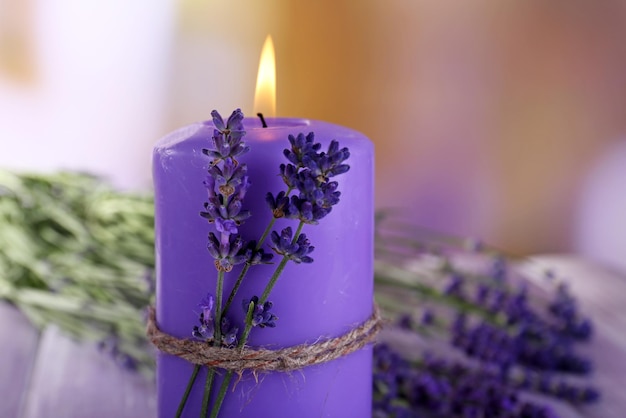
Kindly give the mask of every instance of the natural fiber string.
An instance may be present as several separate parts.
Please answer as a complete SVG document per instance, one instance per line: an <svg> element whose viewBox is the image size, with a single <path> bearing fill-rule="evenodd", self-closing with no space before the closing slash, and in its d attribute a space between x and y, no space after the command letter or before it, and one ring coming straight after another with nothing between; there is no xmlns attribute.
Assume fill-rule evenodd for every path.
<svg viewBox="0 0 626 418"><path fill-rule="evenodd" d="M213 347L204 342L177 338L165 333L158 328L156 321L155 309L150 307L147 329L147 335L157 349L162 352L176 356L195 364L229 370L240 373L244 370L261 371L276 371L287 372L296 370L309 366L334 360L358 350L374 340L377 334L382 329L382 322L378 307L374 306L373 314L366 322L338 337L307 344L275 350L264 349Z"/></svg>

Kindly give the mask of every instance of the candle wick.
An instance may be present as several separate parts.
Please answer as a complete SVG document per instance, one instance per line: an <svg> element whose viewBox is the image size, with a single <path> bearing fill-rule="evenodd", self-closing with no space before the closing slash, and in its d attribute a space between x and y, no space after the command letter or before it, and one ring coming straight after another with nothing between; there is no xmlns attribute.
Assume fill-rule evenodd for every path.
<svg viewBox="0 0 626 418"><path fill-rule="evenodd" d="M260 119L262 123L262 127L265 128L269 127L268 126L266 123L266 122L262 113L258 112L257 115Z"/></svg>

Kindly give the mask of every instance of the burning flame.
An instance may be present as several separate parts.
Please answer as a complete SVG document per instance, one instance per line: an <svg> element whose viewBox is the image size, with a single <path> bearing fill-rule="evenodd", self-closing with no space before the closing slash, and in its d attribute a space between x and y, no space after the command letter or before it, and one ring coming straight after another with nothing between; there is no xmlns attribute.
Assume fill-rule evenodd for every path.
<svg viewBox="0 0 626 418"><path fill-rule="evenodd" d="M262 113L267 117L275 117L276 113L276 76L275 55L274 48L271 36L269 34L265 40L260 59L256 87L254 105L254 113Z"/></svg>

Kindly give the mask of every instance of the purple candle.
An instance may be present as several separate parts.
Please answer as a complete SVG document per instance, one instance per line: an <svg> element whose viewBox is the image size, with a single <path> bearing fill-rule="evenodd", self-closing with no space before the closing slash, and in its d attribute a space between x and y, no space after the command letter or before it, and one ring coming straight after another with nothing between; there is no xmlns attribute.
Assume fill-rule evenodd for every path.
<svg viewBox="0 0 626 418"><path fill-rule="evenodd" d="M245 240L258 239L272 217L264 195L286 189L279 174L279 165L286 162L282 150L289 147L287 135L312 132L325 150L333 139L350 149L349 170L338 179L341 201L318 225L306 225L303 230L315 247L313 264L288 264L269 297L274 305L272 311L279 317L274 328L253 328L248 341L249 347L282 348L339 336L367 320L373 312L373 145L364 135L346 128L323 122L300 119L269 118L265 129L257 118L246 118L243 123L247 133L244 138L251 151L237 159L248 166L248 174L252 184L244 200L244 207L253 213L239 230ZM201 150L210 146L214 127L211 121L183 127L160 140L154 149L153 172L155 189L157 285L157 322L162 331L180 338L191 338L192 327L198 323L198 303L208 292L215 293L217 273L212 258L206 248L208 232L215 230L199 214L206 199L206 190L203 184L210 159ZM259 374L257 382L249 372L227 394L220 413L221 417L366 417L371 415L371 345L342 358L289 373L275 372ZM179 358L159 353L157 365L158 404L159 418L174 416L194 366ZM252 265L228 314L243 330L244 314L241 304L242 299L261 294L278 261L274 265ZM184 417L197 417L200 413L206 370L202 367L183 413ZM241 266L225 275L224 288L226 297L234 284ZM279 219L273 229L278 231L287 226L297 227L297 221ZM221 370L216 379L217 388L225 372Z"/></svg>

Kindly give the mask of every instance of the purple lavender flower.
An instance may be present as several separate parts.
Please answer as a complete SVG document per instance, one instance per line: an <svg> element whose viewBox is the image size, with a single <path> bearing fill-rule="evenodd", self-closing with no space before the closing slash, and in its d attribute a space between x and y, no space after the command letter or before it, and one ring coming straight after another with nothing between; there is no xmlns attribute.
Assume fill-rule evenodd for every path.
<svg viewBox="0 0 626 418"><path fill-rule="evenodd" d="M558 329L561 333L574 339L584 341L590 339L593 331L593 327L591 321L586 318L581 318L576 301L569 291L566 285L560 284L554 299L550 303L548 307L548 311L556 320Z"/></svg>
<svg viewBox="0 0 626 418"><path fill-rule="evenodd" d="M479 283L476 289L476 293L475 300L477 304L481 305L485 304L490 294L490 287L483 283Z"/></svg>
<svg viewBox="0 0 626 418"><path fill-rule="evenodd" d="M435 317L434 313L430 308L429 310L428 308L423 311L420 322L421 322L421 325L426 326L432 325L435 321Z"/></svg>
<svg viewBox="0 0 626 418"><path fill-rule="evenodd" d="M198 305L201 310L199 317L200 326L193 326L192 335L196 338L205 341L209 341L213 339L214 325L213 314L214 316L214 296L209 292L200 302Z"/></svg>
<svg viewBox="0 0 626 418"><path fill-rule="evenodd" d="M320 208L328 209L328 213L332 207L338 203L341 192L337 191L338 186L338 182L334 181L319 182L310 170L304 170L299 172L295 179L295 184L300 193L299 194L299 198L309 202L313 205Z"/></svg>
<svg viewBox="0 0 626 418"><path fill-rule="evenodd" d="M250 216L250 212L246 210L242 210L242 201L249 184L246 177L246 183L243 182L235 187L233 194L227 196L220 194L211 194L209 190L209 199L204 205L205 211L200 212L200 215L205 218L211 223L220 218L233 220L238 223L242 222ZM204 181L205 185L209 184L209 181Z"/></svg>
<svg viewBox="0 0 626 418"><path fill-rule="evenodd" d="M213 320L214 299L213 294L209 293L199 302L198 306L201 310L201 316L202 320Z"/></svg>
<svg viewBox="0 0 626 418"><path fill-rule="evenodd" d="M246 210L242 210L242 203L239 194L225 198L221 195L215 195L209 198L209 201L204 203L204 211L200 212L200 216L207 219L210 223L215 222L216 219L231 219L237 223L241 223L250 217L250 212Z"/></svg>
<svg viewBox="0 0 626 418"><path fill-rule="evenodd" d="M200 326L194 326L192 332L192 336L197 339L204 341L213 341L213 334L214 330L212 321L210 327L202 321Z"/></svg>
<svg viewBox="0 0 626 418"><path fill-rule="evenodd" d="M212 294L208 293L201 301L198 305L201 310L199 317L200 325L193 327L192 336L197 339L208 342L214 341L214 298ZM236 343L237 339L238 328L231 325L230 320L224 316L221 320L222 341L222 345L230 347Z"/></svg>
<svg viewBox="0 0 626 418"><path fill-rule="evenodd" d="M213 123L215 127L214 134L212 138L213 149L202 149L203 153L214 159L211 164L215 165L224 160L229 159L235 160L235 158L250 150L241 140L245 133L243 129L243 114L240 109L236 109L231 115L225 124L220 114L214 110L211 113L213 119Z"/></svg>
<svg viewBox="0 0 626 418"><path fill-rule="evenodd" d="M213 122L215 127L222 135L229 136L233 138L239 138L244 137L245 133L243 125L243 121L244 115L240 109L235 109L232 113L225 124L223 119L219 113L215 109L211 113Z"/></svg>
<svg viewBox="0 0 626 418"><path fill-rule="evenodd" d="M574 352L572 345L569 341L556 334L543 324L536 322L524 322L516 335L509 335L508 331L485 322L479 324L473 327L460 326L457 319L452 326L452 344L463 351L469 356L479 359L487 363L498 365L505 374L513 364L519 364L537 370L567 372L581 374L588 374L591 370L591 363L589 359ZM526 321L535 321L535 319L526 319Z"/></svg>
<svg viewBox="0 0 626 418"><path fill-rule="evenodd" d="M215 222L216 230L224 235L233 235L238 233L237 224L234 220L228 219L217 218Z"/></svg>
<svg viewBox="0 0 626 418"><path fill-rule="evenodd" d="M506 280L508 273L508 269L507 260L502 256L497 256L493 258L492 265L490 266L490 270L488 274L497 282L502 282Z"/></svg>
<svg viewBox="0 0 626 418"><path fill-rule="evenodd" d="M303 158L310 154L316 154L321 147L321 144L314 142L314 133L310 132L306 137L302 132L295 137L289 134L288 139L291 145L291 149L285 149L284 152L285 157L296 166L301 167L303 166Z"/></svg>
<svg viewBox="0 0 626 418"><path fill-rule="evenodd" d="M321 185L320 186L322 193L318 198L315 203L320 206L324 208L329 208L335 205L339 202L339 198L342 192L337 191L338 186L338 182L332 181L333 182L328 182Z"/></svg>
<svg viewBox="0 0 626 418"><path fill-rule="evenodd" d="M289 188L293 189L297 187L297 181L298 169L295 165L291 164L282 164L279 166L280 174L284 182Z"/></svg>
<svg viewBox="0 0 626 418"><path fill-rule="evenodd" d="M322 153L315 155L308 153L303 158L303 165L307 168L322 182L328 181L328 178L347 172L350 166L342 163L349 158L350 153L347 147L340 149L337 141L333 140L330 144L327 153L322 152Z"/></svg>
<svg viewBox="0 0 626 418"><path fill-rule="evenodd" d="M285 216L285 211L290 203L290 201L285 192L281 190L275 197L272 193L268 192L266 196L266 201L272 211L273 216L276 218L280 218Z"/></svg>
<svg viewBox="0 0 626 418"><path fill-rule="evenodd" d="M243 129L243 113L238 109L231 114L226 124L217 111L212 111L213 122L215 126L213 141L214 149L203 149L204 153L213 159L208 169L208 175L204 182L208 195L208 200L204 205L205 210L199 214L215 225L219 238L211 231L206 248L215 259L215 266L220 271L226 272L231 271L234 265L244 262L246 258L242 250L244 243L238 233L238 226L250 216L250 212L242 209L242 202L250 185L245 164L238 164L235 157L249 150L241 140L245 133Z"/></svg>
<svg viewBox="0 0 626 418"><path fill-rule="evenodd" d="M297 189L299 193L297 197L292 196L289 205L284 201L286 194L267 199L273 211L281 216L285 214L292 219L299 219L306 223L316 224L319 220L330 213L332 207L339 202L340 193L337 189L339 184L334 181L330 182L328 178L347 172L350 166L344 163L350 154L346 147L339 149L338 141L332 140L327 152L318 152L322 145L314 142L314 134L310 133L305 137L302 133L295 137L290 135L289 140L292 145L291 149L285 149L284 154L292 164L280 164L280 174L283 180L290 190Z"/></svg>
<svg viewBox="0 0 626 418"><path fill-rule="evenodd" d="M274 245L273 248L275 252L288 258L298 264L303 263L312 263L313 259L308 255L315 249L311 245L305 234L300 234L294 243L293 241L293 232L290 226L281 231L280 235L275 231L271 231L271 240Z"/></svg>
<svg viewBox="0 0 626 418"><path fill-rule="evenodd" d="M213 165L208 169L209 177L215 180L212 188L215 193L220 193L225 196L229 196L235 193L237 187L243 183L247 183L247 164L235 164L233 160L229 158L224 160L223 166Z"/></svg>
<svg viewBox="0 0 626 418"><path fill-rule="evenodd" d="M516 388L497 374L482 368L470 368L461 363L447 361L437 357L427 356L418 363L409 363L385 344L379 344L374 347L374 357L373 408L382 416L394 416L391 411L395 411L394 405L403 405L402 416L418 417L423 413L429 416L462 417L528 417L557 418L548 407L530 402L521 402L518 397Z"/></svg>
<svg viewBox="0 0 626 418"><path fill-rule="evenodd" d="M308 201L295 196L292 196L285 210L285 217L291 219L297 219L307 224L311 224L315 225L318 224L318 220L324 217L329 211L319 207Z"/></svg>
<svg viewBox="0 0 626 418"><path fill-rule="evenodd" d="M262 327L260 328L270 327L272 328L276 326L275 321L279 318L270 311L273 305L271 301L267 301L262 305L259 304L259 298L256 296L254 296L250 299L244 299L242 302L242 308L246 314L250 308L250 304L253 304L252 311L252 325Z"/></svg>
<svg viewBox="0 0 626 418"><path fill-rule="evenodd" d="M411 315L409 314L402 314L397 318L396 322L399 328L402 329L409 331L413 330L414 325L414 321Z"/></svg>
<svg viewBox="0 0 626 418"><path fill-rule="evenodd" d="M240 236L230 234L226 235L222 235L222 240L218 239L216 235L211 231L208 238L207 248L209 252L215 259L215 266L220 271L228 272L232 270L233 267L246 261L245 251L242 251L244 243Z"/></svg>
<svg viewBox="0 0 626 418"><path fill-rule="evenodd" d="M231 324L230 320L224 316L221 321L222 341L222 345L229 347L234 346L237 342L237 336L239 328Z"/></svg>
<svg viewBox="0 0 626 418"><path fill-rule="evenodd" d="M251 265L266 264L270 264L273 258L273 254L264 252L264 249L260 248L257 249L257 242L254 240L247 242L244 252L245 262Z"/></svg>
<svg viewBox="0 0 626 418"><path fill-rule="evenodd" d="M463 300L465 296L463 291L465 282L465 278L459 274L453 274L450 278L449 282L445 287L443 293L447 295L456 297Z"/></svg>
<svg viewBox="0 0 626 418"><path fill-rule="evenodd" d="M499 289L493 289L492 296L487 308L494 314L495 314L503 310L506 305L508 297L506 291Z"/></svg>
<svg viewBox="0 0 626 418"><path fill-rule="evenodd" d="M272 210L274 217L279 218L284 216L291 219L298 219L309 224L317 224L319 220L329 214L333 206L339 202L340 192L336 190L338 186L337 182L318 183L316 179L312 177L310 171L305 170L298 173L285 182L290 186L296 187L300 191L299 196L287 197L284 191L279 192L275 197L270 192L265 199Z"/></svg>
<svg viewBox="0 0 626 418"><path fill-rule="evenodd" d="M559 377L554 376L548 373L533 372L525 369L523 379L517 382L512 382L522 389L531 390L560 398L574 404L588 404L593 403L599 400L600 394L596 388L586 385L572 382Z"/></svg>

